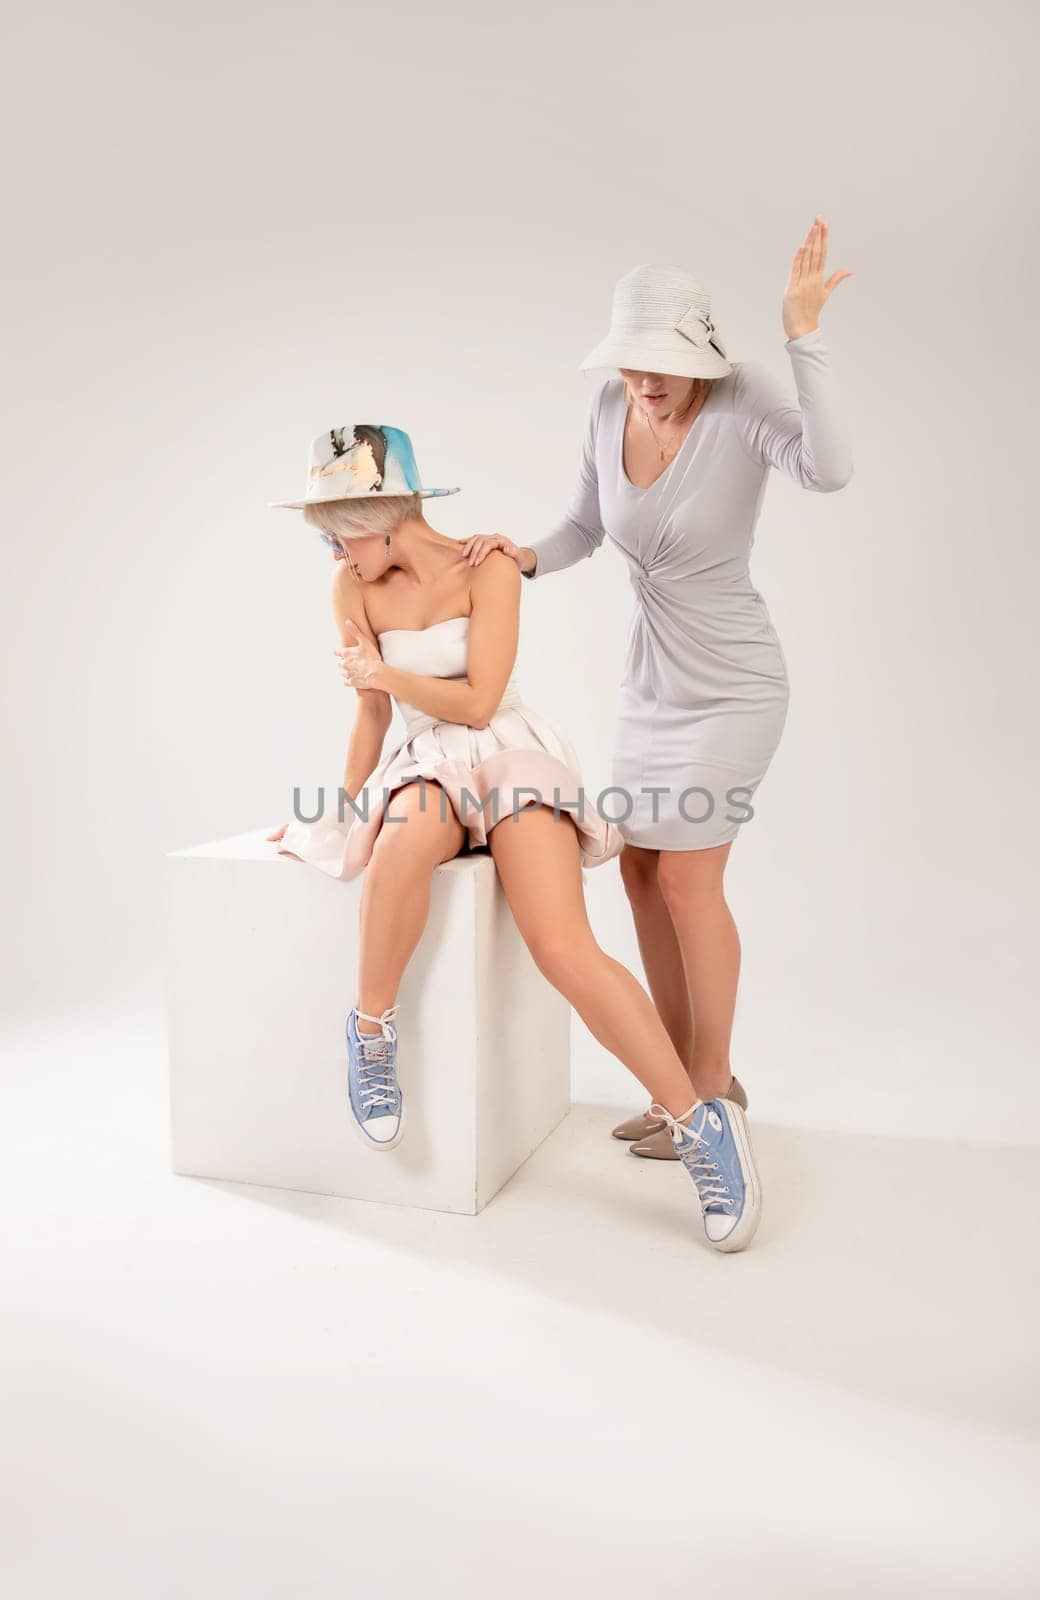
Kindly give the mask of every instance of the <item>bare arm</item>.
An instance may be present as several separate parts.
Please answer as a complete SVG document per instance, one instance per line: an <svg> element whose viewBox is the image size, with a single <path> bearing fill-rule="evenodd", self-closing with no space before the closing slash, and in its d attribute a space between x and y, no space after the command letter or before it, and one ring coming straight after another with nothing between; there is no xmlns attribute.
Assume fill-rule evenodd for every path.
<svg viewBox="0 0 1040 1600"><path fill-rule="evenodd" d="M408 672L379 661L370 680L373 684L433 717L478 728L485 728L500 702L515 661L519 631L520 574L515 562L496 550L475 570L471 587L472 608L469 620L467 678L459 680L438 678Z"/></svg>
<svg viewBox="0 0 1040 1600"><path fill-rule="evenodd" d="M349 797L356 798L379 760L385 735L392 720L392 708L387 691L376 687L356 688L357 708L352 727L345 763L343 787ZM345 562L337 562L332 585L332 608L341 644L354 643L355 637L346 625L349 620L378 650L378 645L367 618L360 586Z"/></svg>

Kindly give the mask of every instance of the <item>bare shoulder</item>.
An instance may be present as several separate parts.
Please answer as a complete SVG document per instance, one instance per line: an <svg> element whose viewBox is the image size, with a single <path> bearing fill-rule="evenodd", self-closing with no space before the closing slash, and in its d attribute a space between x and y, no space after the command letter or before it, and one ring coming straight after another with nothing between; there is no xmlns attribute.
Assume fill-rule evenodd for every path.
<svg viewBox="0 0 1040 1600"><path fill-rule="evenodd" d="M348 620L354 622L361 631L374 641L375 637L365 607L363 587L354 575L346 561L336 561L331 583L331 597L333 614L344 642L347 637L344 624Z"/></svg>
<svg viewBox="0 0 1040 1600"><path fill-rule="evenodd" d="M364 599L361 584L354 575L346 561L336 561L331 583L333 601L342 609L348 610L352 615L359 610L364 614Z"/></svg>
<svg viewBox="0 0 1040 1600"><path fill-rule="evenodd" d="M478 597L494 600L507 601L512 597L519 598L522 581L522 577L517 563L502 550L490 550L481 563L474 568L471 584L471 594L474 600Z"/></svg>

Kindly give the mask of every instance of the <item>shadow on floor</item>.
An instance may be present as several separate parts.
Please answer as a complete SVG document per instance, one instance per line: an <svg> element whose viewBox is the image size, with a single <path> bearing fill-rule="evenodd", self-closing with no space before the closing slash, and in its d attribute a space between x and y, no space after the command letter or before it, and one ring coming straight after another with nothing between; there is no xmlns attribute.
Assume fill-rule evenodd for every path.
<svg viewBox="0 0 1040 1600"><path fill-rule="evenodd" d="M1040 1206L1040 1155L1018 1148L827 1133L765 1124L753 1125L765 1198L761 1228L748 1252L721 1256L702 1244L695 1192L680 1165L636 1159L608 1131L627 1110L579 1104L478 1217L466 1217L243 1185L213 1184L247 1199L434 1261L505 1276L541 1294L666 1334L778 1372L933 1415L1032 1435L1040 1422L1034 1333L1037 1296L1036 1243Z"/></svg>

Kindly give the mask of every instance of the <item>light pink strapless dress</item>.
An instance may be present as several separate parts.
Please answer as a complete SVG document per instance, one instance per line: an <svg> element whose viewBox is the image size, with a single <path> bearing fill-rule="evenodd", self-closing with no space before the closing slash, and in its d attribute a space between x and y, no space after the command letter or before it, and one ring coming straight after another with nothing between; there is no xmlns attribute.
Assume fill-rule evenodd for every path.
<svg viewBox="0 0 1040 1600"><path fill-rule="evenodd" d="M366 865L383 822L383 808L393 789L422 777L441 785L458 819L467 827L469 849L484 847L497 817L507 821L516 809L538 802L558 809L563 826L569 814L577 828L582 865L590 868L618 856L624 844L619 828L599 814L596 789L584 786L575 749L559 729L525 703L511 674L499 705L485 728L436 719L401 700L394 701L405 721L405 738L382 758L355 801L362 815L355 815L345 798L340 821L338 792L325 790L324 813L314 821L293 820L276 848L280 853L295 856L338 878L350 878ZM469 617L454 617L422 629L393 629L378 634L383 660L406 671L439 678L466 677ZM442 804L436 787L427 790L427 806Z"/></svg>

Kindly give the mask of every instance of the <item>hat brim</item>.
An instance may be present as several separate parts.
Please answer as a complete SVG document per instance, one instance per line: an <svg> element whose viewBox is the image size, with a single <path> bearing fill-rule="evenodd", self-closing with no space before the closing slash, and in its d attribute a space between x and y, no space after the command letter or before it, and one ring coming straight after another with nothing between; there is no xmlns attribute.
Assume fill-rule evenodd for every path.
<svg viewBox="0 0 1040 1600"><path fill-rule="evenodd" d="M596 346L578 365L578 370L586 371L611 368L658 372L668 375L691 377L723 377L732 372L732 364L712 347L698 350L679 337L679 342L667 338L659 344L643 340L630 344L608 339Z"/></svg>
<svg viewBox="0 0 1040 1600"><path fill-rule="evenodd" d="M400 496L393 496L380 492L364 495L349 495L320 499L316 498L267 503L267 508L280 508L303 509L313 505L325 505L371 499L382 500L401 497L409 493L417 493L423 498L444 496L460 492L460 487L446 488L426 488L415 491L401 491Z"/></svg>

